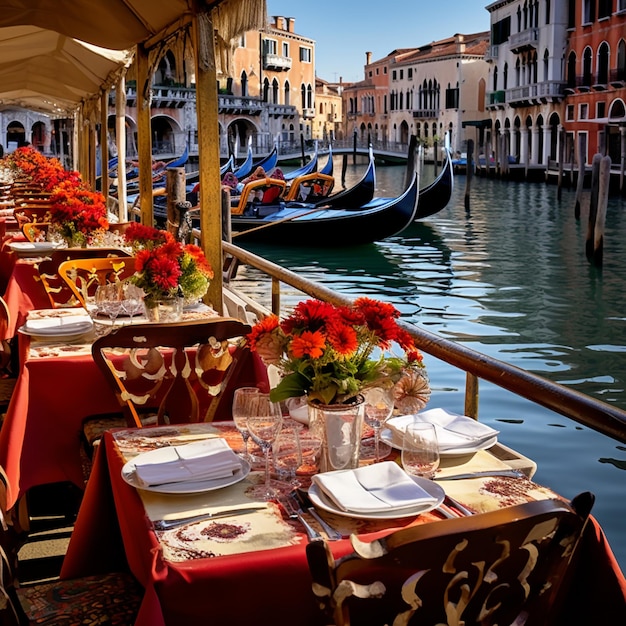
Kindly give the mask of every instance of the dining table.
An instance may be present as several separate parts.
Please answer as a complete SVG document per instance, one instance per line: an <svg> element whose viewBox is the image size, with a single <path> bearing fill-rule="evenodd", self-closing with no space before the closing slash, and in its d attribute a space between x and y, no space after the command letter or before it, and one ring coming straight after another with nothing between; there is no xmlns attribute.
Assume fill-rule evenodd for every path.
<svg viewBox="0 0 626 626"><path fill-rule="evenodd" d="M320 624L306 557L307 534L302 523L292 515L284 495L268 502L255 498L253 487L263 479L263 472L254 465L235 480L216 486L167 486L143 482L138 471L144 455L167 452L168 447L222 438L236 454L242 451L242 438L232 421L109 430L97 452L60 575L64 578L129 569L143 586L144 595L135 626L271 624L275 626L312 625ZM476 514L532 500L559 498L552 490L536 483L531 478L536 466L508 448L512 461L488 448L469 454L442 459L436 482L450 506L428 507L404 517L356 515L316 506L317 512L343 538L328 543L336 559L351 552L350 534L355 534L366 542L410 525L440 523L449 515ZM573 577L563 589L564 599L559 624L617 623L614 617L626 615L626 582L598 522L591 516L579 545L579 558ZM453 481L452 475L488 470L501 471L519 469L515 476L480 476ZM310 484L316 468L307 468L299 476L304 493ZM162 520L176 520L197 516L172 528L164 528ZM309 525L327 537L315 518L305 513ZM398 461L398 451L392 449L387 460ZM373 463L371 456L361 462L366 465Z"/></svg>
<svg viewBox="0 0 626 626"><path fill-rule="evenodd" d="M70 482L84 490L85 484L84 458L81 453L82 422L87 416L120 412L120 405L108 383L92 357L91 348L99 333L111 331L114 323L108 319L99 319L90 331L71 339L60 337L40 338L17 330L19 356L21 365L15 388L0 431L0 465L6 472L9 480L8 503L10 507L32 487L59 482ZM85 309L62 309L34 308L25 314L26 319L49 316L74 315ZM183 312L183 320L214 318L217 314L210 306L202 305ZM257 357L252 355L240 373L247 381L262 380ZM139 316L132 319L134 324L147 323L147 318ZM130 323L119 317L115 324Z"/></svg>

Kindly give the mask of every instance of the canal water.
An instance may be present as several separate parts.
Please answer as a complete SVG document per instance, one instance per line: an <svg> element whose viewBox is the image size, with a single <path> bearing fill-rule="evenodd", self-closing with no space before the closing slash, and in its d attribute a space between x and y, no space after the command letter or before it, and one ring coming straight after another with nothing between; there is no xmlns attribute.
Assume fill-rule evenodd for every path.
<svg viewBox="0 0 626 626"><path fill-rule="evenodd" d="M364 246L326 249L305 246L305 241L283 246L244 243L245 248L351 297L365 295L389 301L401 311L403 319L476 350L626 409L626 202L618 197L609 199L602 268L589 264L585 254L589 191L585 192L579 221L574 217L575 191L564 188L559 202L555 184L509 182L483 177L473 177L468 211L465 207L466 177L457 175L452 200L442 212L390 239ZM604 529L622 569L626 570L626 446L482 381L480 389L480 420L500 430L500 441L537 461L535 480L570 498L582 491L593 491L597 497L593 512ZM426 355L426 362L433 390L430 405L463 413L464 374ZM235 282L241 290L270 305L269 285L256 270L244 267ZM377 196L395 196L401 189L405 171L402 166L377 167ZM348 187L363 173L364 161L353 164L351 156L344 181ZM283 285L283 312L303 297ZM422 185L434 176L433 164L423 166ZM335 155L335 176L340 182L343 162Z"/></svg>

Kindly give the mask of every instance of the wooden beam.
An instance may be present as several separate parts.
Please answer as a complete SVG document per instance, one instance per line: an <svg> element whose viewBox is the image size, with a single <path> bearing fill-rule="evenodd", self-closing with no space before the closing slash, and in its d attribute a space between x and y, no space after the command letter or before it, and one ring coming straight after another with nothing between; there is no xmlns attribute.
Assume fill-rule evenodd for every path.
<svg viewBox="0 0 626 626"><path fill-rule="evenodd" d="M199 195L200 213L201 245L215 275L211 283L205 300L217 311L221 314L223 310L222 290L223 286L222 267L223 263L222 246L220 166L218 124L218 99L216 86L217 82L213 25L210 14L194 15L192 32L196 78L196 109L197 115L200 191Z"/></svg>
<svg viewBox="0 0 626 626"><path fill-rule="evenodd" d="M152 170L151 114L149 100L145 98L144 85L153 79L149 74L148 54L143 46L139 44L135 55L137 74L137 101L138 135L139 190L140 200L141 223L153 226Z"/></svg>

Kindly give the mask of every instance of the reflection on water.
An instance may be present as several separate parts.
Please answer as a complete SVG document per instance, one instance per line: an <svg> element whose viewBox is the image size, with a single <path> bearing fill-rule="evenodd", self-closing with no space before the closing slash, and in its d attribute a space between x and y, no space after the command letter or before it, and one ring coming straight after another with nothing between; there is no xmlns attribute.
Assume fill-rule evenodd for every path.
<svg viewBox="0 0 626 626"><path fill-rule="evenodd" d="M581 220L574 219L575 190L563 189L560 202L554 185L515 183L473 177L469 211L464 207L465 177L457 177L450 205L424 223L414 224L400 235L375 244L335 250L245 244L251 250L350 296L368 295L391 301L408 321L485 353L626 409L626 207L623 199L610 198L606 221L603 267L593 267L584 256L588 209L583 202ZM482 382L480 404L481 420L501 430L501 440L538 462L536 479L569 498L586 489L594 492L597 498L594 513L604 528L622 568L626 570L626 529L621 521L626 517L626 447L498 388ZM463 412L464 375L428 356L426 360L434 391L431 405ZM404 167L377 168L377 195L396 195L402 188ZM243 289L269 304L269 289L254 271L243 270L240 278ZM359 176L364 166L349 164L345 175L348 187ZM294 291L283 294L283 308L287 308L302 297ZM424 166L423 184L433 177L432 165ZM335 176L341 175L341 158L335 157Z"/></svg>

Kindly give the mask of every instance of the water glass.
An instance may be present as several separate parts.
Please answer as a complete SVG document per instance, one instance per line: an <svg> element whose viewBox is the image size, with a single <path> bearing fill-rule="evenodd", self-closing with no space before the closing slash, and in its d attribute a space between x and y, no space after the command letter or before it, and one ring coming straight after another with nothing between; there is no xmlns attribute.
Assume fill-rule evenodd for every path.
<svg viewBox="0 0 626 626"><path fill-rule="evenodd" d="M279 480L285 483L284 488L280 490L288 493L300 485L300 481L296 477L296 473L302 462L302 456L300 445L299 428L293 425L288 424L284 424L281 430L278 434L272 448L272 453L274 464L274 470Z"/></svg>
<svg viewBox="0 0 626 626"><path fill-rule="evenodd" d="M363 393L365 400L365 421L374 431L375 458L375 462L381 461L381 450L380 433L386 421L393 415L394 403L393 389L388 389L380 387L366 389ZM387 447L385 457L390 451L390 447L384 444Z"/></svg>
<svg viewBox="0 0 626 626"><path fill-rule="evenodd" d="M401 456L404 469L409 475L433 479L440 462L439 447L435 428L433 424L414 421L406 427L403 439L403 444Z"/></svg>
<svg viewBox="0 0 626 626"><path fill-rule="evenodd" d="M251 414L253 401L260 392L257 387L243 387L235 390L233 399L232 414L234 423L242 437L244 446L242 456L247 462L251 463L251 458L248 447L248 443L250 436L247 424L247 417Z"/></svg>

